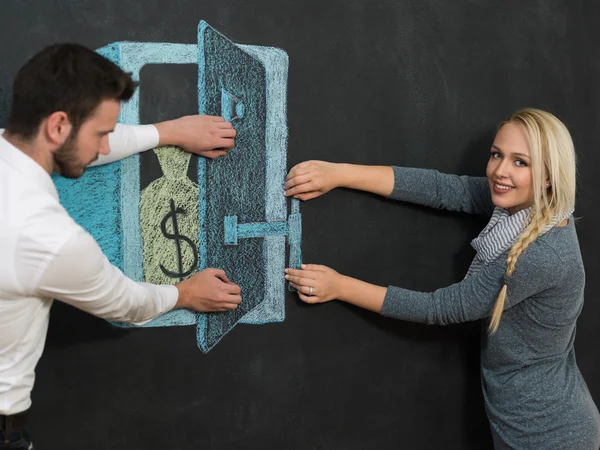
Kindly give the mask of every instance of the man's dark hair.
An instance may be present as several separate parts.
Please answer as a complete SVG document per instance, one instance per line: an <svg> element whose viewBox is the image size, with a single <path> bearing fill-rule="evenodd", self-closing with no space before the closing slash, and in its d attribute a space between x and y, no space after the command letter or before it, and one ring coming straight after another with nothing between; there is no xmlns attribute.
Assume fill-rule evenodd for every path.
<svg viewBox="0 0 600 450"><path fill-rule="evenodd" d="M49 45L30 59L18 72L14 80L12 103L6 129L9 133L21 136L24 139L32 139L37 132L42 121L53 113L59 111L64 111L73 125L73 133L76 133L81 125L103 100L127 101L131 98L137 85L132 79L130 74L126 73L114 63L86 47L71 43Z"/></svg>

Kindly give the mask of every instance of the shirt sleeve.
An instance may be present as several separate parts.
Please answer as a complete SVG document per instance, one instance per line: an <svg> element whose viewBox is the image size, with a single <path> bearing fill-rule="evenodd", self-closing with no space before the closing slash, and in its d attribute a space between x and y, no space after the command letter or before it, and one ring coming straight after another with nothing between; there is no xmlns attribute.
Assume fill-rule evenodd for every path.
<svg viewBox="0 0 600 450"><path fill-rule="evenodd" d="M451 174L444 174L432 169L408 168L393 166L394 176L394 188L389 198L397 200L410 202L439 209L491 216L494 210L487 178L481 177L460 176Z"/></svg>
<svg viewBox="0 0 600 450"><path fill-rule="evenodd" d="M507 283L507 295L504 310L509 309L524 300L561 284L561 262L557 254L543 244L535 242L520 256L512 277L505 277L506 263L506 255L501 256L498 260L471 276L453 285L430 292L421 292L390 286L385 296L381 314L389 317L408 321L439 325L472 321L490 316L498 295L503 285Z"/></svg>
<svg viewBox="0 0 600 450"><path fill-rule="evenodd" d="M127 277L116 267L110 263L92 236L80 228L61 248L42 275L38 284L37 295L53 298L62 301L89 313L110 320L127 322L141 325L172 309L176 304L178 297L177 287L170 285L154 285L149 283L135 282Z"/></svg>
<svg viewBox="0 0 600 450"><path fill-rule="evenodd" d="M107 155L99 155L98 159L89 166L93 166L105 164L126 158L126 157L148 150L157 146L159 142L159 135L158 131L154 125L129 125L117 124L114 131L109 134L109 143L110 153Z"/></svg>

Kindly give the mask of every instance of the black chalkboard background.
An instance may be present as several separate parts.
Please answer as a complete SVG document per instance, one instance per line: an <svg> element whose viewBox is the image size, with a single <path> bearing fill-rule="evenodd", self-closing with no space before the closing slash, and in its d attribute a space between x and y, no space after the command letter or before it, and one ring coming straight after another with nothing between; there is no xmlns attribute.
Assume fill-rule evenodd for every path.
<svg viewBox="0 0 600 450"><path fill-rule="evenodd" d="M445 172L482 175L496 124L521 107L534 106L555 112L572 131L580 159L581 174L577 211L580 242L587 272L586 305L580 318L576 343L578 362L596 402L600 404L600 304L598 209L595 169L600 165L598 133L600 98L600 2L546 0L542 2L407 0L252 0L108 0L100 1L4 0L0 20L0 125L6 125L12 79L18 68L43 45L72 40L95 49L115 41L196 43L198 22L202 19L237 43L282 47L290 57L288 105L289 135L289 166L308 159L435 168ZM116 329L106 322L59 303L53 308L46 350L38 367L30 424L37 448L42 449L490 449L492 444L479 388L479 323L437 327L393 321L338 303L307 307L289 293L284 323L261 326L239 326L206 356L195 347L195 327L131 330ZM302 205L304 261L329 265L343 273L382 285L394 284L418 290L433 290L461 279L473 255L468 243L485 223L470 217L401 204L354 192L340 190ZM195 71L192 66L147 66L142 72L141 118L144 124L196 112Z"/></svg>

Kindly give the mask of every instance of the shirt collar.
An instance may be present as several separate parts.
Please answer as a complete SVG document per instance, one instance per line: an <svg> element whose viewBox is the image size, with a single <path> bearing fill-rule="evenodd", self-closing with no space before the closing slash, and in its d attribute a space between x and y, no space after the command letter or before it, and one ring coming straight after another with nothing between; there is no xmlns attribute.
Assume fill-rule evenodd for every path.
<svg viewBox="0 0 600 450"><path fill-rule="evenodd" d="M0 159L4 160L9 165L18 171L41 189L51 195L57 200L59 200L58 192L50 175L34 160L9 142L0 134Z"/></svg>

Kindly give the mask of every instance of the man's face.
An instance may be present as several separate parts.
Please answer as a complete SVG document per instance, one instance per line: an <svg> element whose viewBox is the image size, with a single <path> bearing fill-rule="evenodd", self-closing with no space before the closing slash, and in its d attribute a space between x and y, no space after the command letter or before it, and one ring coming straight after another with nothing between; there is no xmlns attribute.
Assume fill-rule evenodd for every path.
<svg viewBox="0 0 600 450"><path fill-rule="evenodd" d="M55 171L67 178L79 178L84 173L85 167L97 159L99 154L109 154L108 136L115 128L120 109L120 103L115 100L103 100L81 126L78 131L74 130L61 147L54 152Z"/></svg>

